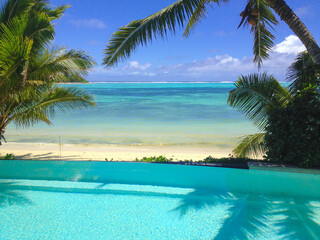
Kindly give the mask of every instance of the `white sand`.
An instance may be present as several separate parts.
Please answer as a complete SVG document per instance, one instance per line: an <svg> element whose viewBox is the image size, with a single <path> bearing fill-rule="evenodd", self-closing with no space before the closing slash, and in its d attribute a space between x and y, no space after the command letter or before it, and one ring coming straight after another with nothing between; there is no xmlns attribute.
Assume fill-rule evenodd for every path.
<svg viewBox="0 0 320 240"><path fill-rule="evenodd" d="M162 155L175 160L194 160L192 161L202 160L210 155L213 157L228 157L232 149L215 149L207 147L173 146L168 147L166 146L126 146L102 145L61 144L61 156L60 153L60 146L57 144L31 143L4 143L0 148L0 156L10 153L14 154L16 159L28 159L51 160L55 159L60 160L90 160L105 161L105 157L110 161L133 161L138 158Z"/></svg>

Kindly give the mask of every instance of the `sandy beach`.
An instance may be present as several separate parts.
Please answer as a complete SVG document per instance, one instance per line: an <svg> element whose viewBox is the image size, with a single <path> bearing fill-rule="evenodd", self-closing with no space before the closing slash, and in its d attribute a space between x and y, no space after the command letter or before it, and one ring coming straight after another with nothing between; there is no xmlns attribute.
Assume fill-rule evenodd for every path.
<svg viewBox="0 0 320 240"><path fill-rule="evenodd" d="M2 156L8 153L14 154L16 159L26 159L49 160L82 160L105 161L106 157L110 161L133 161L138 158L163 155L168 158L172 158L176 161L181 160L191 160L195 161L202 160L210 155L213 157L227 157L231 153L231 149L215 149L207 147L173 146L123 146L90 144L86 145L78 144L61 144L61 154L59 144L35 143L15 143L11 142L3 144L0 148L0 155Z"/></svg>

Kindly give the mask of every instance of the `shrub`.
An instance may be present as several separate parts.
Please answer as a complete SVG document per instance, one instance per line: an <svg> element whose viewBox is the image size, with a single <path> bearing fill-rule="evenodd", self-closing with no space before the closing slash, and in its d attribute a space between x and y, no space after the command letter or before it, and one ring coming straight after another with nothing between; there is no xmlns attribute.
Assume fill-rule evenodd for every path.
<svg viewBox="0 0 320 240"><path fill-rule="evenodd" d="M1 157L0 158L2 160L14 160L15 158L13 154L6 154L5 156Z"/></svg>
<svg viewBox="0 0 320 240"><path fill-rule="evenodd" d="M234 157L230 155L228 156L230 157L219 158L215 158L211 156L206 157L202 162L207 163L246 163L252 161L261 161L261 160L246 158L242 158Z"/></svg>
<svg viewBox="0 0 320 240"><path fill-rule="evenodd" d="M319 94L314 90L309 90L299 93L286 107L279 109L273 109L270 114L268 124L266 128L265 144L267 149L267 155L266 159L270 161L297 165L301 167L320 167L320 103Z"/></svg>
<svg viewBox="0 0 320 240"><path fill-rule="evenodd" d="M171 158L169 159L163 156L154 156L152 157L144 157L141 159L136 158L136 161L143 162L171 162L174 160Z"/></svg>

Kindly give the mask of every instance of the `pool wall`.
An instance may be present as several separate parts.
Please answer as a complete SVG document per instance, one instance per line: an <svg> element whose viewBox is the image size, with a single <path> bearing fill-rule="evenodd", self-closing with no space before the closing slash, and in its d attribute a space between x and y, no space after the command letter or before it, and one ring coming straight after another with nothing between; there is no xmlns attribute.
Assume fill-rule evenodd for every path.
<svg viewBox="0 0 320 240"><path fill-rule="evenodd" d="M150 185L178 187L201 189L211 189L226 192L232 192L251 193L308 197L320 199L320 175L316 174L281 172L221 168L197 166L191 166L160 164L117 162L65 161L43 161L21 160L0 160L0 179L7 179L55 180L66 181L91 182L114 183Z"/></svg>

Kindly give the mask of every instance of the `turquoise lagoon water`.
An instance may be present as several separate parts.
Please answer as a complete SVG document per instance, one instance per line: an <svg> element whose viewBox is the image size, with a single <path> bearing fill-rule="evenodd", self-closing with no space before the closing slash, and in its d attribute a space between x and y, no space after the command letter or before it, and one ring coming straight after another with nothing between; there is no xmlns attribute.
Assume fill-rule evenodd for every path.
<svg viewBox="0 0 320 240"><path fill-rule="evenodd" d="M11 142L34 142L57 143L60 136L63 143L74 143L148 145L175 145L231 147L244 135L257 132L256 128L240 113L227 105L228 92L234 88L233 83L97 83L93 84L80 84L75 86L86 90L94 96L97 103L97 108L78 111L72 111L64 113L58 113L53 120L54 126L48 126L44 124L40 124L28 129L16 129L11 125L7 130L7 140Z"/></svg>
<svg viewBox="0 0 320 240"><path fill-rule="evenodd" d="M320 175L234 169L137 163L30 161L0 161L0 239L133 239L257 239L262 240L279 239L320 239Z"/></svg>

